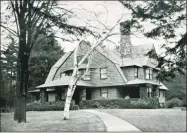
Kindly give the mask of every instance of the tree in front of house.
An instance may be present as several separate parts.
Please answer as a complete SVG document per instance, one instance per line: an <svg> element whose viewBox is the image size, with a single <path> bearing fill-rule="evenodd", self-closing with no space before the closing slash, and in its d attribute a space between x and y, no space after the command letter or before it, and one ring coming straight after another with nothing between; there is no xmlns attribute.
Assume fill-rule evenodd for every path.
<svg viewBox="0 0 187 133"><path fill-rule="evenodd" d="M156 56L151 50L148 54L148 55L152 57L157 59L159 63L158 66L162 69L159 73L157 78L158 78L163 81L164 80L168 80L174 78L176 72L183 74L185 72L187 63L186 58L187 51L186 50L186 44L187 34L185 28L186 30L186 1L168 0L157 0L142 2L144 1L126 1L120 0L124 7L128 9L132 12L132 19L128 21L131 27L136 29L145 35L146 37L154 39L163 39L166 43L161 47L165 48L165 51L163 55ZM152 28L148 30L146 26L142 25L146 23L147 24L154 24L153 28Z"/></svg>
<svg viewBox="0 0 187 133"><path fill-rule="evenodd" d="M15 115L14 119L19 121L17 123L26 122L26 100L28 87L29 73L29 61L31 52L34 45L40 42L39 34L46 33L47 38L52 35L53 27L60 28L62 33L66 34L77 35L75 36L81 35L86 32L90 34L94 33L84 27L79 27L72 25L68 24L67 20L71 17L73 13L66 9L59 6L58 1L54 0L39 1L37 0L8 0L8 5L6 9L7 11L11 11L12 14L9 16L9 19L6 19L6 22L1 22L0 26L16 37L18 40L18 46L17 69L17 77L16 98ZM11 15L12 15L14 19L14 23L16 28L16 30L10 28L7 24L9 24ZM60 37L62 40L67 41L67 39Z"/></svg>
<svg viewBox="0 0 187 133"><path fill-rule="evenodd" d="M39 35L42 39L37 45L33 46L33 49L31 53L29 64L29 70L30 72L29 81L28 85L30 90L34 89L37 86L44 83L50 69L55 63L63 54L64 53L61 47L55 39L54 37L48 38L44 35L42 34L40 35Z"/></svg>

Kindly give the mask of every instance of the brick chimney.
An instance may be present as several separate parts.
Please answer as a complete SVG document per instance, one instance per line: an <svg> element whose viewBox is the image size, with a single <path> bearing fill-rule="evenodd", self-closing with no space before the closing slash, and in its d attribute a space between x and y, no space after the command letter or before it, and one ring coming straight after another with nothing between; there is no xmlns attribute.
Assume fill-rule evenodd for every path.
<svg viewBox="0 0 187 133"><path fill-rule="evenodd" d="M132 46L130 36L130 26L129 21L124 21L126 22L121 22L120 25L120 36L121 34L120 41L120 45L118 50L121 54L121 57L129 57L131 54L131 48Z"/></svg>

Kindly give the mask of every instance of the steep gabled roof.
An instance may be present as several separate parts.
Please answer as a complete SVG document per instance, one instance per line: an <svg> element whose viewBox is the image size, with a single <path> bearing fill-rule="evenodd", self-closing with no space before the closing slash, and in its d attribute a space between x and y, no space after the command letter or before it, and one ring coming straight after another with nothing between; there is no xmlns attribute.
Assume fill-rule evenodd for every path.
<svg viewBox="0 0 187 133"><path fill-rule="evenodd" d="M144 44L146 45L142 45L132 46L132 53L131 57L123 58L122 60L120 52L115 49L111 50L107 50L105 49L104 51L107 55L109 59L110 59L117 64L121 66L119 67L133 66L137 66L141 67L144 66L148 66L153 68L157 66L155 65L153 65L149 63L148 64L149 58L146 54L150 51L155 49L153 44Z"/></svg>
<svg viewBox="0 0 187 133"><path fill-rule="evenodd" d="M55 74L58 69L65 61L72 53L72 51L67 53L66 53L54 64L50 70L50 71L46 80L45 83L47 83L53 80Z"/></svg>

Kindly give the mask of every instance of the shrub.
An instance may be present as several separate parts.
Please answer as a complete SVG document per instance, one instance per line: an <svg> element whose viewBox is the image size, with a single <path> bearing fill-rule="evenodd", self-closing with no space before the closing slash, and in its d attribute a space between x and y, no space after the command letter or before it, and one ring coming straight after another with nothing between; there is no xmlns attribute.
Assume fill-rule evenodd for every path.
<svg viewBox="0 0 187 133"><path fill-rule="evenodd" d="M79 110L79 106L78 105L74 105L72 108L72 110Z"/></svg>
<svg viewBox="0 0 187 133"><path fill-rule="evenodd" d="M29 111L51 111L64 110L65 102L66 101L53 101L55 102L51 102L37 103L28 103L26 107L26 110ZM75 105L75 103L73 99L70 105L70 109L74 109L72 107L76 106Z"/></svg>
<svg viewBox="0 0 187 133"><path fill-rule="evenodd" d="M130 99L126 99L123 98L119 99L111 99L95 100L88 100L80 101L79 105L81 109L94 108L103 108L101 109L106 108L114 108L112 109L116 108L120 108L122 109L129 108L130 103Z"/></svg>
<svg viewBox="0 0 187 133"><path fill-rule="evenodd" d="M147 109L153 109L158 108L159 104L158 99L154 98L147 98L146 100L142 99L140 99L137 101L130 101L130 108L134 108Z"/></svg>
<svg viewBox="0 0 187 133"><path fill-rule="evenodd" d="M170 108L177 107L182 105L182 101L177 98L173 98L167 101L166 102L166 107Z"/></svg>
<svg viewBox="0 0 187 133"><path fill-rule="evenodd" d="M181 106L183 107L187 107L187 101L186 100L182 100L182 102Z"/></svg>

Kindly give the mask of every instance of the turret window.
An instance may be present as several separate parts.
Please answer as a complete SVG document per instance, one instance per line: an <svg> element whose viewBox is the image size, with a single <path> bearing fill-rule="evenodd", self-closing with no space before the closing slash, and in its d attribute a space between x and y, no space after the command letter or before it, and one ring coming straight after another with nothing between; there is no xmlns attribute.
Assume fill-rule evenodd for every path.
<svg viewBox="0 0 187 133"><path fill-rule="evenodd" d="M153 72L152 69L146 69L145 71L146 75L146 79L148 79L152 80L153 76Z"/></svg>

